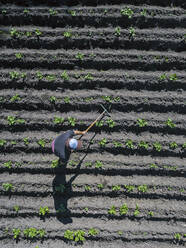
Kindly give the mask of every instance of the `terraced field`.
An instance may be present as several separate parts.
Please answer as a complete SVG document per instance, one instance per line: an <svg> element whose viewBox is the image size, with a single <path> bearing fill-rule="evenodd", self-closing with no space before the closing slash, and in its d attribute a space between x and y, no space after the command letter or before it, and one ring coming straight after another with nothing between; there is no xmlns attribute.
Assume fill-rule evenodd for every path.
<svg viewBox="0 0 186 248"><path fill-rule="evenodd" d="M115 1L53 1L53 7L49 1L28 1L28 5L24 5L24 1L1 1L0 14L0 134L0 248L31 248L84 247L169 248L186 246L186 129L186 14L186 4L184 0L174 1L169 0ZM58 135L70 129L85 130L97 117L102 110L100 103L110 111L111 118L106 116L83 137L83 149L72 153L66 169L62 166L51 150L51 142Z"/></svg>

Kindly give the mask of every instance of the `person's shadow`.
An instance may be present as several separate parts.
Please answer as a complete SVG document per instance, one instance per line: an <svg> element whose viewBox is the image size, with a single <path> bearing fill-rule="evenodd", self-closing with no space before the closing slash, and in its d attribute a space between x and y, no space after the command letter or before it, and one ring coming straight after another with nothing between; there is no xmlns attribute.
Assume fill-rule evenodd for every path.
<svg viewBox="0 0 186 248"><path fill-rule="evenodd" d="M56 175L53 181L53 192L54 204L56 212L57 219L64 224L72 223L71 212L68 208L68 201L72 196L72 183L79 174L81 165L88 153L88 150L91 144L91 141L95 138L96 134L97 133L95 133L89 142L88 146L85 150L85 154L80 160L76 168L76 172L74 176L72 176L70 180L67 183L66 176L66 167L68 162L62 164L61 166L63 169L62 174L57 172L60 170L55 170ZM59 158L59 162L60 164L60 160Z"/></svg>

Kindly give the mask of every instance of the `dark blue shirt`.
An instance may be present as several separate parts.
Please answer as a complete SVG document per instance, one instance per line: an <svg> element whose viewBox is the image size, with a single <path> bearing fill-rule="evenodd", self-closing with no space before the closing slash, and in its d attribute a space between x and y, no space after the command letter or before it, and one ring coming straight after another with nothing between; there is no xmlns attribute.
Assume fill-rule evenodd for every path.
<svg viewBox="0 0 186 248"><path fill-rule="evenodd" d="M60 135L55 139L54 144L54 154L59 157L60 157L60 158L63 162L67 162L69 159L71 153L70 149L67 149L66 144L67 139L72 138L75 134L73 130L68 130L68 131Z"/></svg>

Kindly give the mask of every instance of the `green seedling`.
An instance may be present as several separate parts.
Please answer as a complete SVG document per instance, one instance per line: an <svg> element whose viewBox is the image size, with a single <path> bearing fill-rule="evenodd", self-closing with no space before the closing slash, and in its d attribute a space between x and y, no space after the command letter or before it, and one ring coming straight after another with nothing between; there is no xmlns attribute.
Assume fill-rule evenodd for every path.
<svg viewBox="0 0 186 248"><path fill-rule="evenodd" d="M74 232L69 230L66 230L64 234L64 238L68 240L73 240L74 238Z"/></svg>
<svg viewBox="0 0 186 248"><path fill-rule="evenodd" d="M159 167L155 164L153 163L148 166L151 168L157 168Z"/></svg>
<svg viewBox="0 0 186 248"><path fill-rule="evenodd" d="M18 207L17 205L13 207L13 209L18 215L19 209L19 205Z"/></svg>
<svg viewBox="0 0 186 248"><path fill-rule="evenodd" d="M131 185L124 185L124 186L126 189L128 193L133 191L135 188L135 186Z"/></svg>
<svg viewBox="0 0 186 248"><path fill-rule="evenodd" d="M55 96L51 96L49 99L49 100L51 103L55 103L57 100L57 99Z"/></svg>
<svg viewBox="0 0 186 248"><path fill-rule="evenodd" d="M121 206L119 212L120 210L120 215L126 215L128 212L128 208L127 204L124 204Z"/></svg>
<svg viewBox="0 0 186 248"><path fill-rule="evenodd" d="M17 59L22 59L23 58L23 54L19 53L16 53L15 55Z"/></svg>
<svg viewBox="0 0 186 248"><path fill-rule="evenodd" d="M2 165L5 167L9 169L13 168L12 167L12 162L10 161L6 162Z"/></svg>
<svg viewBox="0 0 186 248"><path fill-rule="evenodd" d="M83 60L84 56L84 54L83 54L79 52L78 52L76 56L75 57L75 58L80 60L81 62Z"/></svg>
<svg viewBox="0 0 186 248"><path fill-rule="evenodd" d="M58 12L57 10L49 9L49 14L52 16L56 15Z"/></svg>
<svg viewBox="0 0 186 248"><path fill-rule="evenodd" d="M113 204L109 210L108 209L108 214L111 215L116 215L116 208Z"/></svg>
<svg viewBox="0 0 186 248"><path fill-rule="evenodd" d="M12 145L16 145L18 143L15 141L11 141L11 143Z"/></svg>
<svg viewBox="0 0 186 248"><path fill-rule="evenodd" d="M6 143L6 141L2 139L0 141L0 146L4 146Z"/></svg>
<svg viewBox="0 0 186 248"><path fill-rule="evenodd" d="M99 142L100 147L102 147L102 148L106 146L107 141L106 138L102 138Z"/></svg>
<svg viewBox="0 0 186 248"><path fill-rule="evenodd" d="M94 236L98 234L100 232L96 229L92 228L88 230L88 235L90 236Z"/></svg>
<svg viewBox="0 0 186 248"><path fill-rule="evenodd" d="M169 145L170 148L172 149L176 149L178 146L179 145L175 142L171 142Z"/></svg>
<svg viewBox="0 0 186 248"><path fill-rule="evenodd" d="M23 13L26 14L28 14L30 11L28 9L24 9Z"/></svg>
<svg viewBox="0 0 186 248"><path fill-rule="evenodd" d="M72 16L76 16L76 11L74 10L69 10L69 14Z"/></svg>
<svg viewBox="0 0 186 248"><path fill-rule="evenodd" d="M81 243L85 241L85 237L83 236L85 236L85 232L82 230L78 230L74 232L74 238L75 242L78 242L76 243L80 242L81 242Z"/></svg>
<svg viewBox="0 0 186 248"><path fill-rule="evenodd" d="M79 161L71 160L68 162L68 165L74 167L78 165L79 163Z"/></svg>
<svg viewBox="0 0 186 248"><path fill-rule="evenodd" d="M137 188L139 192L143 192L143 193L147 192L148 188L147 185L141 185L137 187Z"/></svg>
<svg viewBox="0 0 186 248"><path fill-rule="evenodd" d="M121 32L121 28L120 27L116 27L115 30L115 34L116 36L120 36Z"/></svg>
<svg viewBox="0 0 186 248"><path fill-rule="evenodd" d="M180 241L182 236L180 233L176 233L174 234L174 238L176 241Z"/></svg>
<svg viewBox="0 0 186 248"><path fill-rule="evenodd" d="M61 77L64 81L68 81L69 79L69 77L65 69L62 74L61 72Z"/></svg>
<svg viewBox="0 0 186 248"><path fill-rule="evenodd" d="M124 233L122 231L118 231L118 235L122 236L121 235Z"/></svg>
<svg viewBox="0 0 186 248"><path fill-rule="evenodd" d="M40 80L44 79L43 78L43 74L39 71L37 72L36 73L36 77Z"/></svg>
<svg viewBox="0 0 186 248"><path fill-rule="evenodd" d="M51 74L52 75L47 75L46 78L46 80L52 82L56 80L56 76Z"/></svg>
<svg viewBox="0 0 186 248"><path fill-rule="evenodd" d="M92 163L90 162L85 162L85 167L92 167Z"/></svg>
<svg viewBox="0 0 186 248"><path fill-rule="evenodd" d="M72 117L68 117L68 121L70 125L74 127L76 124L76 118Z"/></svg>
<svg viewBox="0 0 186 248"><path fill-rule="evenodd" d="M53 168L57 168L59 165L59 160L57 159L55 160L53 160L51 164L52 169Z"/></svg>
<svg viewBox="0 0 186 248"><path fill-rule="evenodd" d="M19 228L16 228L12 230L13 234L13 238L16 239L18 239L20 235L21 231Z"/></svg>
<svg viewBox="0 0 186 248"><path fill-rule="evenodd" d="M70 98L68 97L64 97L64 102L67 103L65 104L70 103Z"/></svg>
<svg viewBox="0 0 186 248"><path fill-rule="evenodd" d="M115 141L113 141L114 147L117 148L122 147L122 143Z"/></svg>
<svg viewBox="0 0 186 248"><path fill-rule="evenodd" d="M109 119L105 122L108 124L109 128L113 128L116 124L115 123L112 119Z"/></svg>
<svg viewBox="0 0 186 248"><path fill-rule="evenodd" d="M45 238L43 237L47 234L46 233L43 229L39 229L38 231L37 229L37 234L38 234L40 238Z"/></svg>
<svg viewBox="0 0 186 248"><path fill-rule="evenodd" d="M153 142L153 146L156 151L160 152L162 150L162 146L159 142L155 142L154 144Z"/></svg>
<svg viewBox="0 0 186 248"><path fill-rule="evenodd" d="M173 128L176 126L171 119L172 118L168 118L168 119L165 123L168 127Z"/></svg>
<svg viewBox="0 0 186 248"><path fill-rule="evenodd" d="M131 38L131 39L135 37L135 29L132 27L130 27L129 30L129 38Z"/></svg>
<svg viewBox="0 0 186 248"><path fill-rule="evenodd" d="M131 19L134 13L130 8L126 8L121 10L121 15L127 16L130 20Z"/></svg>
<svg viewBox="0 0 186 248"><path fill-rule="evenodd" d="M10 183L3 183L2 185L3 189L7 192L9 192L13 190L13 185Z"/></svg>
<svg viewBox="0 0 186 248"><path fill-rule="evenodd" d="M149 146L147 142L143 141L140 141L138 145L140 148L143 148L147 150Z"/></svg>
<svg viewBox="0 0 186 248"><path fill-rule="evenodd" d="M64 184L60 184L57 186L55 186L55 191L60 193L64 193L65 189L65 185Z"/></svg>
<svg viewBox="0 0 186 248"><path fill-rule="evenodd" d="M49 214L49 209L46 205L45 207L40 207L39 211L39 215L42 217L43 217L47 214Z"/></svg>
<svg viewBox="0 0 186 248"><path fill-rule="evenodd" d="M87 214L88 211L88 207L85 207L84 210Z"/></svg>
<svg viewBox="0 0 186 248"><path fill-rule="evenodd" d="M71 38L72 37L72 33L69 31L65 31L63 34L64 37L67 38Z"/></svg>
<svg viewBox="0 0 186 248"><path fill-rule="evenodd" d="M169 78L171 81L175 81L178 80L176 73L172 74L169 76Z"/></svg>
<svg viewBox="0 0 186 248"><path fill-rule="evenodd" d="M136 208L134 212L134 215L135 217L140 214L139 208L138 204L136 204Z"/></svg>
<svg viewBox="0 0 186 248"><path fill-rule="evenodd" d="M147 9L145 9L147 8L143 9L140 13L142 16L146 16L147 14Z"/></svg>
<svg viewBox="0 0 186 248"><path fill-rule="evenodd" d="M23 119L17 119L16 122L18 124L24 124L25 122L25 120Z"/></svg>
<svg viewBox="0 0 186 248"><path fill-rule="evenodd" d="M16 95L12 96L10 100L10 102L15 102L21 100L21 99L17 93Z"/></svg>
<svg viewBox="0 0 186 248"><path fill-rule="evenodd" d="M148 214L151 218L152 217L154 216L154 212L153 211L149 211Z"/></svg>
<svg viewBox="0 0 186 248"><path fill-rule="evenodd" d="M42 139L41 138L38 142L39 145L44 148L46 144L46 141Z"/></svg>
<svg viewBox="0 0 186 248"><path fill-rule="evenodd" d="M148 125L146 124L148 124L146 120L138 118L137 121L137 125L140 127L144 127Z"/></svg>
<svg viewBox="0 0 186 248"><path fill-rule="evenodd" d="M162 81L163 81L167 79L167 75L164 73L165 74L160 75L159 79Z"/></svg>
<svg viewBox="0 0 186 248"><path fill-rule="evenodd" d="M94 100L94 98L92 97L86 97L85 100L85 102L90 102ZM97 122L96 121L96 123L97 123Z"/></svg>
<svg viewBox="0 0 186 248"><path fill-rule="evenodd" d="M31 37L32 36L32 32L28 31L27 30L25 34L27 37Z"/></svg>
<svg viewBox="0 0 186 248"><path fill-rule="evenodd" d="M87 73L89 74L85 75L84 79L88 81L90 81L94 79L94 77L90 74L92 73Z"/></svg>
<svg viewBox="0 0 186 248"><path fill-rule="evenodd" d="M15 117L11 116L9 116L7 117L8 125L13 125L17 122L16 121Z"/></svg>
<svg viewBox="0 0 186 248"><path fill-rule="evenodd" d="M121 190L121 186L117 185L113 185L115 186L112 186L112 191L117 192Z"/></svg>
<svg viewBox="0 0 186 248"><path fill-rule="evenodd" d="M130 140L127 140L125 144L127 148L132 149L134 148L133 141L129 139Z"/></svg>
<svg viewBox="0 0 186 248"><path fill-rule="evenodd" d="M85 190L86 191L90 191L91 189L92 188L88 185L86 185L84 186Z"/></svg>
<svg viewBox="0 0 186 248"><path fill-rule="evenodd" d="M102 127L104 125L104 121L102 120L98 121L97 121L95 125L97 126L95 127Z"/></svg>
<svg viewBox="0 0 186 248"><path fill-rule="evenodd" d="M103 167L103 163L101 161L97 160L96 160L95 164L95 168L99 169Z"/></svg>
<svg viewBox="0 0 186 248"><path fill-rule="evenodd" d="M2 10L1 12L3 15L7 14L7 11L6 10Z"/></svg>
<svg viewBox="0 0 186 248"><path fill-rule="evenodd" d="M64 118L62 117L54 117L53 123L54 122L56 124L62 124L64 122Z"/></svg>
<svg viewBox="0 0 186 248"><path fill-rule="evenodd" d="M112 99L111 96L102 96L102 99L107 102L112 103Z"/></svg>
<svg viewBox="0 0 186 248"><path fill-rule="evenodd" d="M98 184L97 187L100 191L101 190L104 188L103 184Z"/></svg>
<svg viewBox="0 0 186 248"><path fill-rule="evenodd" d="M14 28L13 27L10 31L10 33L11 37L15 38L19 38L20 35L18 31Z"/></svg>
<svg viewBox="0 0 186 248"><path fill-rule="evenodd" d="M42 35L42 32L38 29L37 30L36 28L35 33L38 38Z"/></svg>
<svg viewBox="0 0 186 248"><path fill-rule="evenodd" d="M19 74L20 76L19 72L15 71L9 73L10 77L10 78L14 80L15 79L19 79Z"/></svg>
<svg viewBox="0 0 186 248"><path fill-rule="evenodd" d="M186 149L186 141L184 144L183 142L182 148L185 149Z"/></svg>

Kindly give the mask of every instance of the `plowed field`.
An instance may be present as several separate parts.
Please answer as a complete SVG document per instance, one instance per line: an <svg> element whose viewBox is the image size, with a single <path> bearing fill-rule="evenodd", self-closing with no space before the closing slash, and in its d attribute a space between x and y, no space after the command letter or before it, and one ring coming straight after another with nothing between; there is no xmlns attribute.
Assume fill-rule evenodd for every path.
<svg viewBox="0 0 186 248"><path fill-rule="evenodd" d="M37 248L82 247L169 248L186 246L186 70L186 4L184 0L174 1L168 0L98 1L51 1L10 1L0 0L0 183L0 248ZM62 166L51 150L51 143L54 138L69 129L85 130L98 116L102 111L101 104L108 109L110 116L105 116L82 137L83 146L81 150L72 153L66 167Z"/></svg>

